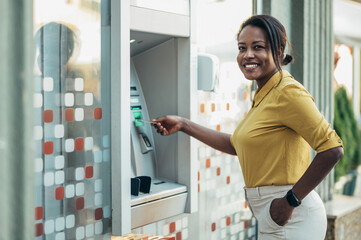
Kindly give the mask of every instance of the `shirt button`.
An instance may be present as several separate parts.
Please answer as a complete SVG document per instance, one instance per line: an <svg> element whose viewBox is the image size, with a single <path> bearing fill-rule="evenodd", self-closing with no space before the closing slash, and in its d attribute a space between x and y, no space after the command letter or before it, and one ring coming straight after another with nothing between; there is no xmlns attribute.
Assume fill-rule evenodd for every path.
<svg viewBox="0 0 361 240"><path fill-rule="evenodd" d="M342 142L340 138L338 141L338 143L341 143Z"/></svg>

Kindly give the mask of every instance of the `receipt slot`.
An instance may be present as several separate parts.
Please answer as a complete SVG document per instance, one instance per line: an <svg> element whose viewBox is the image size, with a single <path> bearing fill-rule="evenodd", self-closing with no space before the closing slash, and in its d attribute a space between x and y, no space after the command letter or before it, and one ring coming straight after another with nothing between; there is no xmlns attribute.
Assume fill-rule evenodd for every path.
<svg viewBox="0 0 361 240"><path fill-rule="evenodd" d="M187 187L167 180L158 178L157 173L157 157L155 149L155 144L153 136L152 125L149 121L149 116L146 103L136 70L133 63L131 63L130 95L131 127L131 164L132 168L131 177L131 214L132 228L138 227L173 216L184 213L187 199Z"/></svg>

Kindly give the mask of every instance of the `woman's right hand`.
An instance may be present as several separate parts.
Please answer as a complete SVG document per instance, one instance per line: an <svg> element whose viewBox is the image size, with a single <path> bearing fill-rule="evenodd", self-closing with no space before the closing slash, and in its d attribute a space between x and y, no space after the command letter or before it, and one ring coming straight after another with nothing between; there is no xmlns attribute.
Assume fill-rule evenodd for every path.
<svg viewBox="0 0 361 240"><path fill-rule="evenodd" d="M155 123L153 125L157 130L157 132L164 136L167 136L175 133L181 130L182 130L182 119L184 118L177 116L173 115L170 115L162 117L155 119L154 119L151 121Z"/></svg>

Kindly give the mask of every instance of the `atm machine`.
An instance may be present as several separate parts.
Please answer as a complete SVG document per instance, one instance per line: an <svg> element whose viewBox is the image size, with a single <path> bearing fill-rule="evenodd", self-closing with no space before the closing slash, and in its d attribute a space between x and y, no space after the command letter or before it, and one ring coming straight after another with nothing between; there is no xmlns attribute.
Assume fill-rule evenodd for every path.
<svg viewBox="0 0 361 240"><path fill-rule="evenodd" d="M167 218L173 216L184 213L188 195L186 186L163 179L159 179L157 173L157 157L155 149L155 142L153 137L152 124L150 121L146 103L141 85L133 62L131 60L130 83L131 137L131 214L132 228L138 227Z"/></svg>

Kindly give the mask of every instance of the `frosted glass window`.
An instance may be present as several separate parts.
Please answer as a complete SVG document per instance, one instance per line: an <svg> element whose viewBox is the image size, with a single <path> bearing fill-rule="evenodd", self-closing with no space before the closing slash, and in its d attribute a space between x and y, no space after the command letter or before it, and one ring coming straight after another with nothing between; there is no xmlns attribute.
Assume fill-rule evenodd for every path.
<svg viewBox="0 0 361 240"><path fill-rule="evenodd" d="M110 150L109 149L105 149L103 152L103 158L104 162L106 162L110 161Z"/></svg>
<svg viewBox="0 0 361 240"><path fill-rule="evenodd" d="M84 109L82 108L76 108L75 111L75 120L78 121L83 121L84 119Z"/></svg>
<svg viewBox="0 0 361 240"><path fill-rule="evenodd" d="M103 230L103 226L101 221L97 222L95 224L95 234L100 234Z"/></svg>
<svg viewBox="0 0 361 240"><path fill-rule="evenodd" d="M82 78L77 78L75 79L75 83L74 85L75 91L83 91L84 89L84 79Z"/></svg>
<svg viewBox="0 0 361 240"><path fill-rule="evenodd" d="M84 96L84 102L86 106L90 106L93 105L93 94L91 93L85 93Z"/></svg>
<svg viewBox="0 0 361 240"><path fill-rule="evenodd" d="M104 206L103 209L103 216L106 218L110 217L111 211L110 210L110 206Z"/></svg>
<svg viewBox="0 0 361 240"><path fill-rule="evenodd" d="M70 107L74 105L74 94L72 93L65 93L64 98L65 106Z"/></svg>
<svg viewBox="0 0 361 240"><path fill-rule="evenodd" d="M55 236L55 240L65 240L65 233L63 232L59 232L61 233L57 233Z"/></svg>
<svg viewBox="0 0 361 240"><path fill-rule="evenodd" d="M41 140L43 137L43 127L41 126L34 126L34 140Z"/></svg>
<svg viewBox="0 0 361 240"><path fill-rule="evenodd" d="M93 152L94 156L94 161L95 163L99 163L102 162L102 151L100 150L95 151Z"/></svg>
<svg viewBox="0 0 361 240"><path fill-rule="evenodd" d="M94 205L97 206L102 204L102 200L103 198L102 193L96 193L94 199Z"/></svg>
<svg viewBox="0 0 361 240"><path fill-rule="evenodd" d="M99 192L102 191L102 186L103 182L102 184L102 179L97 179L96 181L95 179L94 186L94 190L95 192Z"/></svg>
<svg viewBox="0 0 361 240"><path fill-rule="evenodd" d="M34 108L39 108L43 106L43 95L39 93L35 93L34 96L33 104Z"/></svg>
<svg viewBox="0 0 361 240"><path fill-rule="evenodd" d="M105 135L104 137L103 135L103 147L105 148L109 148L110 146L110 136L109 135Z"/></svg>
<svg viewBox="0 0 361 240"><path fill-rule="evenodd" d="M64 126L60 124L56 124L58 125L55 125L54 130L54 134L55 138L63 138L64 136Z"/></svg>
<svg viewBox="0 0 361 240"><path fill-rule="evenodd" d="M54 83L53 78L49 77L45 77L43 81L43 90L46 91L53 91L54 85Z"/></svg>

